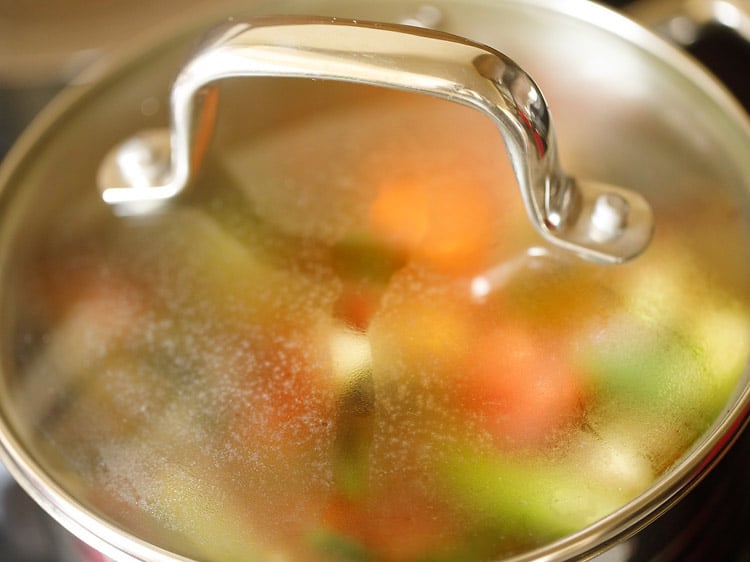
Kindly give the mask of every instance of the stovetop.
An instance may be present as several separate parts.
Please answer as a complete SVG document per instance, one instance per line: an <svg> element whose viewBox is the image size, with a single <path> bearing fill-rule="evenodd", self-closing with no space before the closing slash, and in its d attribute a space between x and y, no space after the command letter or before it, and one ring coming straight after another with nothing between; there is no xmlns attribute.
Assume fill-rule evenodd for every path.
<svg viewBox="0 0 750 562"><path fill-rule="evenodd" d="M750 447L750 431L746 431L719 466L665 517L658 520L634 540L627 542L601 558L601 562L650 561L673 562L719 560L730 562L750 562L750 538L747 531L747 523L750 519ZM13 481L0 464L0 560L18 562L70 562L83 559L94 561L96 556L74 540L33 502ZM750 45L731 33L717 27L710 28L687 50L726 83L744 106L750 111ZM0 72L0 160L30 120L53 96L59 88L59 83L45 83L23 88L4 84ZM628 0L612 0L606 3L619 8L628 4Z"/></svg>

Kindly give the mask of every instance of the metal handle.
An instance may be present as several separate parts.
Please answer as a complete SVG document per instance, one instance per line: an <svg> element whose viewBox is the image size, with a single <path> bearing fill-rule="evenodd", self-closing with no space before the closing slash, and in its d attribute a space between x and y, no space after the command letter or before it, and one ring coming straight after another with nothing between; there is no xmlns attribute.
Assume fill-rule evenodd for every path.
<svg viewBox="0 0 750 562"><path fill-rule="evenodd" d="M231 25L187 63L176 80L171 94L172 132L153 132L128 141L111 152L100 169L99 184L104 200L125 212L145 212L178 195L188 183L197 165L192 153L196 137L196 101L205 87L227 78L261 76L345 81L429 94L475 108L492 119L502 133L530 220L543 237L556 245L596 262L619 263L636 256L649 244L653 220L649 204L635 192L601 184L574 180L563 172L559 164L554 134L547 105L536 83L510 59L491 48L440 32L409 27L330 18L276 17L253 19Z"/></svg>

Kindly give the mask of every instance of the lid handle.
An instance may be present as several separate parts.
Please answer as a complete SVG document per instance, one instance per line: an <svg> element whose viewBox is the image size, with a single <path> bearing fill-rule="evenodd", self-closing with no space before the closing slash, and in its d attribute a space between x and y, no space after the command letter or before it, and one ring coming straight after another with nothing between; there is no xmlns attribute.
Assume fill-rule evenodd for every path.
<svg viewBox="0 0 750 562"><path fill-rule="evenodd" d="M530 220L543 237L552 243L592 261L616 264L637 256L647 246L652 234L653 216L649 205L637 192L568 177L559 165L554 133L547 105L536 83L512 60L491 48L445 33L412 27L341 19L285 16L251 19L227 26L183 67L171 91L172 131L146 133L129 140L112 150L101 166L98 183L104 200L124 213L148 212L181 192L193 177L198 160L194 155L200 117L211 103L196 103L199 92L221 80L240 76L292 77L353 82L428 94L475 108L492 119L501 131Z"/></svg>

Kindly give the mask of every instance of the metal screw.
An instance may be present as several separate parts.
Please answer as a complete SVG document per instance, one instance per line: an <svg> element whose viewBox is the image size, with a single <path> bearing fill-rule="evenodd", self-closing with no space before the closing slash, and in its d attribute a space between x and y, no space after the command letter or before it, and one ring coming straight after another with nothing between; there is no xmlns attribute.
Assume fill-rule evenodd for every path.
<svg viewBox="0 0 750 562"><path fill-rule="evenodd" d="M620 195L615 193L605 193L598 196L595 202L591 218L591 238L598 242L601 242L614 239L621 234L627 224L630 206L626 199Z"/></svg>
<svg viewBox="0 0 750 562"><path fill-rule="evenodd" d="M168 147L161 142L161 135L146 134L145 132L126 141L117 151L116 160L120 175L125 180L127 185L137 188L151 187L164 184L170 171L170 155Z"/></svg>

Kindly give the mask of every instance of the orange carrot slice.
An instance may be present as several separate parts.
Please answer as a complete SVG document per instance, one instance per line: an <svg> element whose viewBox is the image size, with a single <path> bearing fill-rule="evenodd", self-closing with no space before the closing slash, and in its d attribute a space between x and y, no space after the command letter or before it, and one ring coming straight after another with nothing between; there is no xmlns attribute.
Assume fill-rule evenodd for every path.
<svg viewBox="0 0 750 562"><path fill-rule="evenodd" d="M418 261L424 262L440 270L455 273L473 272L487 263L495 228L496 202L483 186L460 186L434 179L426 182L405 180L385 185L381 188L370 209L369 217L371 228L388 243L405 252Z"/></svg>
<svg viewBox="0 0 750 562"><path fill-rule="evenodd" d="M499 328L482 338L473 357L474 365L470 367L461 393L463 406L479 415L481 422L498 444L516 447L535 447L543 444L573 422L580 416L585 397L582 383L574 370L556 350L554 345L512 328Z"/></svg>

